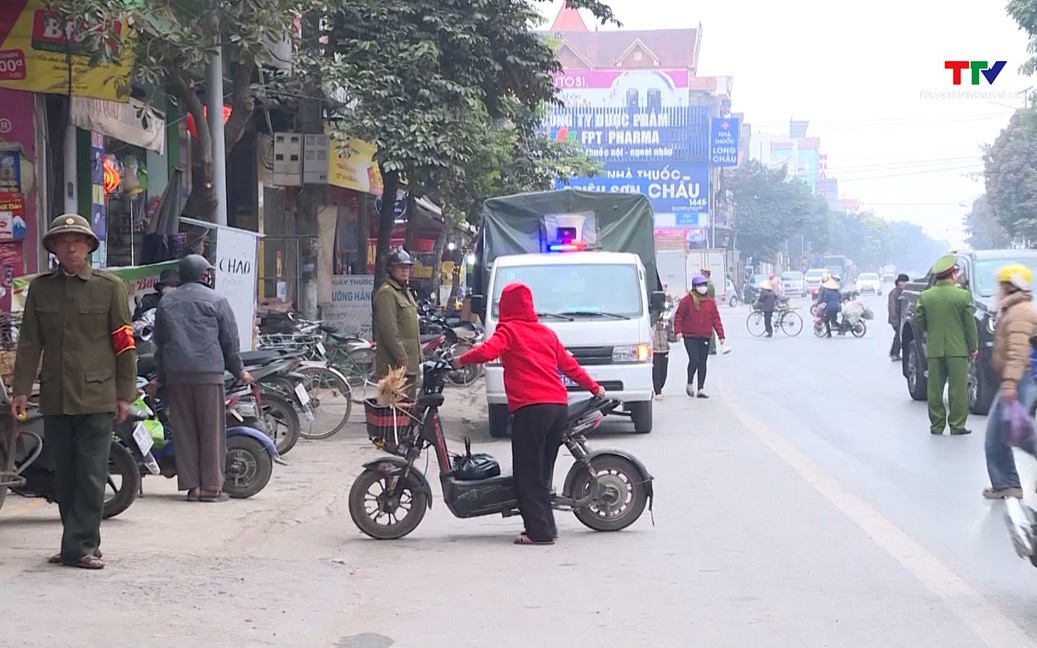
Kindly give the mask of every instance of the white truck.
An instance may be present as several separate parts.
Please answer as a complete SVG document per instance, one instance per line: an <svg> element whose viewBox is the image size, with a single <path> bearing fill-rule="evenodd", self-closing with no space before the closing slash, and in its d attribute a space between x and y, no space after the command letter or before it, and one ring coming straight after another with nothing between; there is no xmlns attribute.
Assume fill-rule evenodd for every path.
<svg viewBox="0 0 1037 648"><path fill-rule="evenodd" d="M500 293L507 284L520 281L530 287L540 321L554 331L568 351L612 397L622 401L637 433L649 433L653 427L652 322L664 310L665 300L655 267L653 214L647 199L639 194L609 194L568 189L490 199L485 203L476 252L472 307L483 319L487 336L491 335L497 322ZM500 363L486 366L486 391L491 435L498 438L510 435L510 419ZM570 394L570 402L588 397L581 389L560 375Z"/></svg>

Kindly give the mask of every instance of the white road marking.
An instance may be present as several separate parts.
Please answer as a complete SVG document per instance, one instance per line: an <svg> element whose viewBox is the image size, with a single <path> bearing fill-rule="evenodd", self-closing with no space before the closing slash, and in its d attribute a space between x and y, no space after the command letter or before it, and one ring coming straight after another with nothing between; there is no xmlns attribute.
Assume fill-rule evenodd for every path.
<svg viewBox="0 0 1037 648"><path fill-rule="evenodd" d="M719 376L718 384L723 402L743 425L763 442L818 492L863 530L875 543L896 560L968 627L983 644L992 648L1033 645L1034 640L1027 632L951 569L862 499L844 488L790 442L752 414L734 397L722 363L713 363Z"/></svg>

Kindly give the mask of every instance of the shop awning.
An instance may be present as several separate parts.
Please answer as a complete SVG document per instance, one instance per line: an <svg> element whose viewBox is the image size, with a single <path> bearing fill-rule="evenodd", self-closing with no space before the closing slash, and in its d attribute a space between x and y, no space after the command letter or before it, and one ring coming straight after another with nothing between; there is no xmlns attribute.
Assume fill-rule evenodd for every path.
<svg viewBox="0 0 1037 648"><path fill-rule="evenodd" d="M139 101L132 99L128 103L73 97L71 105L70 120L76 126L85 130L98 132L126 143L163 154L166 137L166 123L164 117L156 111Z"/></svg>

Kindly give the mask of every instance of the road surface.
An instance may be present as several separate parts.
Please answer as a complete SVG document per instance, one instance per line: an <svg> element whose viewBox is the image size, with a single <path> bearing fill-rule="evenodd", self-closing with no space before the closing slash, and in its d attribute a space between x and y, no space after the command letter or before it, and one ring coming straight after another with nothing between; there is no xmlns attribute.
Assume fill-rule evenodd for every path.
<svg viewBox="0 0 1037 648"><path fill-rule="evenodd" d="M589 532L570 514L559 514L560 541L553 547L517 547L510 542L521 527L519 519L454 520L438 498L420 527L405 540L385 544L362 537L349 519L345 495L362 461L376 456L358 424L328 441L300 442L264 492L251 500L209 506L179 501L172 482L148 476L144 498L102 528L107 569L96 573L46 565L61 533L55 506L10 497L0 515L0 590L3 636L10 645L115 646L475 647L572 647L641 646L771 648L930 646L945 648L1037 646L1037 569L1014 556L1001 519L1001 503L984 502L983 419L971 418L972 437L931 437L923 404L909 401L898 367L886 359L889 342L882 298L867 298L878 316L866 338L814 339L807 327L798 338L753 339L745 331L746 308L722 309L733 353L710 359L707 401L683 396L683 352L674 350L665 400L657 404L655 431L645 436L631 435L622 420L593 437L592 445L621 447L639 456L656 476L655 527L648 513L634 527L615 535ZM479 396L452 389L450 425L455 439L463 430L459 418L480 419ZM510 445L489 440L478 423L475 450L494 453L507 467ZM1019 465L1032 500L1035 466L1024 458ZM559 458L559 481L570 463Z"/></svg>

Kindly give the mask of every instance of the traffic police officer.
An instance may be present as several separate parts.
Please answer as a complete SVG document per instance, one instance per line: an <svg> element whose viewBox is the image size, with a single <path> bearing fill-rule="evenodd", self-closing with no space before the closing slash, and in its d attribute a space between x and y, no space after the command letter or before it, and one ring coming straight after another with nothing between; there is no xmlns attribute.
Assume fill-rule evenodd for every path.
<svg viewBox="0 0 1037 648"><path fill-rule="evenodd" d="M24 419L31 388L43 353L39 405L44 421L47 446L54 464L57 496L63 528L60 552L49 561L87 569L101 569L100 532L113 423L126 420L130 402L136 397L136 357L126 286L117 276L89 267L88 256L100 245L87 220L79 215L67 214L55 218L43 240L44 247L58 258L60 267L31 281L27 295L17 351L13 383L12 415Z"/></svg>
<svg viewBox="0 0 1037 648"><path fill-rule="evenodd" d="M915 310L915 321L926 334L926 350L928 374L927 400L932 434L941 435L949 425L951 435L963 435L972 432L965 427L968 413L967 377L970 358L974 360L978 354L978 336L971 294L956 284L958 269L953 255L945 255L936 261L931 270L936 279L934 285L920 293ZM948 384L950 415L948 416L943 400L944 384Z"/></svg>
<svg viewBox="0 0 1037 648"><path fill-rule="evenodd" d="M388 277L376 293L374 300L374 334L377 344L375 363L376 378L382 378L391 370L402 366L406 368L407 384L406 395L412 399L416 397L418 373L421 360L420 334L417 304L408 284L413 263L411 256L402 247L391 252L388 259Z"/></svg>

